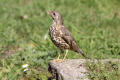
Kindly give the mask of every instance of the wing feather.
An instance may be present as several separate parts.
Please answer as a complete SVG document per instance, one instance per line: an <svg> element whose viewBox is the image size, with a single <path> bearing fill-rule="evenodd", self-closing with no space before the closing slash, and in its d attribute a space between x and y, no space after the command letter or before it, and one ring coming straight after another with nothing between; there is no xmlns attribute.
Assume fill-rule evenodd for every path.
<svg viewBox="0 0 120 80"><path fill-rule="evenodd" d="M72 50L76 51L76 50L80 48L78 47L75 40L70 33L66 28L67 27L62 26L64 27L61 27L62 35L62 39L69 45Z"/></svg>

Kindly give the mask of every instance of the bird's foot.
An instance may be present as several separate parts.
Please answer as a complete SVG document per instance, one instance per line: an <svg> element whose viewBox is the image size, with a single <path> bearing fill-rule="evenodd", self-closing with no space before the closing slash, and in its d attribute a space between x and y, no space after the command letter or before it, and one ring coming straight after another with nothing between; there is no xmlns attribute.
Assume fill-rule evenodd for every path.
<svg viewBox="0 0 120 80"><path fill-rule="evenodd" d="M57 62L64 62L64 60L62 59L55 59L52 61Z"/></svg>

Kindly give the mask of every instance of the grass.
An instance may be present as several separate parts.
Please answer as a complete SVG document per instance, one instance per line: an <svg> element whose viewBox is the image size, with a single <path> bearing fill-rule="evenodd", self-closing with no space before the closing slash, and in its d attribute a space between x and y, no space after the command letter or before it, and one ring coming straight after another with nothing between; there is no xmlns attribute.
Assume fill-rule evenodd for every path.
<svg viewBox="0 0 120 80"><path fill-rule="evenodd" d="M63 16L64 24L69 30L72 34L76 40L80 48L85 52L88 57L93 58L99 59L110 58L120 58L120 5L120 1L118 0L67 0L0 0L0 80L6 79L7 80L19 80L26 79L37 80L35 79L42 80L46 80L50 75L47 70L48 66L48 61L53 59L57 56L59 51L52 43L49 38L48 34L48 30L50 26L52 23L52 19L46 13L46 11L55 10L59 11L62 15ZM82 56L74 52L70 51L67 57L68 58L83 58ZM27 72L23 72L22 64L29 64L29 69ZM62 58L63 56L65 54L62 54ZM117 78L113 80L118 80Z"/></svg>
<svg viewBox="0 0 120 80"><path fill-rule="evenodd" d="M119 80L120 78L120 70L119 72L120 68L119 62L107 61L109 62L99 62L101 61L96 62L92 61L94 62L87 62L87 69L91 72L88 72L88 76L90 80Z"/></svg>

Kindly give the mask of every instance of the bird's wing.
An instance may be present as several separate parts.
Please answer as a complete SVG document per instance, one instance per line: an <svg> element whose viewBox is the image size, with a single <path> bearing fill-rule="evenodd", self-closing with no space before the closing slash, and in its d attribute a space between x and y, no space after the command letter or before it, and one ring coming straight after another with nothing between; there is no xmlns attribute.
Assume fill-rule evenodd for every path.
<svg viewBox="0 0 120 80"><path fill-rule="evenodd" d="M70 33L66 28L67 27L62 26L64 27L61 27L62 35L62 39L69 45L72 50L76 51L78 48L78 47L75 40Z"/></svg>

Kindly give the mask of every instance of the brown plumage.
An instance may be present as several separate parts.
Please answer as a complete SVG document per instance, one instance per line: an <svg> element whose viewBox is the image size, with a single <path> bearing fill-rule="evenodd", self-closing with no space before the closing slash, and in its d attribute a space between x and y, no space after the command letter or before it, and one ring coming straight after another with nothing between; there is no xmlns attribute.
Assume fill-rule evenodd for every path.
<svg viewBox="0 0 120 80"><path fill-rule="evenodd" d="M52 11L48 12L49 16L50 14L53 20L53 23L50 28L49 30L49 34L52 41L61 51L66 50L66 55L65 53L64 60L68 52L68 50L71 50L81 54L85 57L87 58L85 55L80 49L76 43L75 39L74 39L70 33L66 28L67 27L63 26L62 17L59 12L55 11ZM59 54L58 58L59 60L59 56L60 56Z"/></svg>

